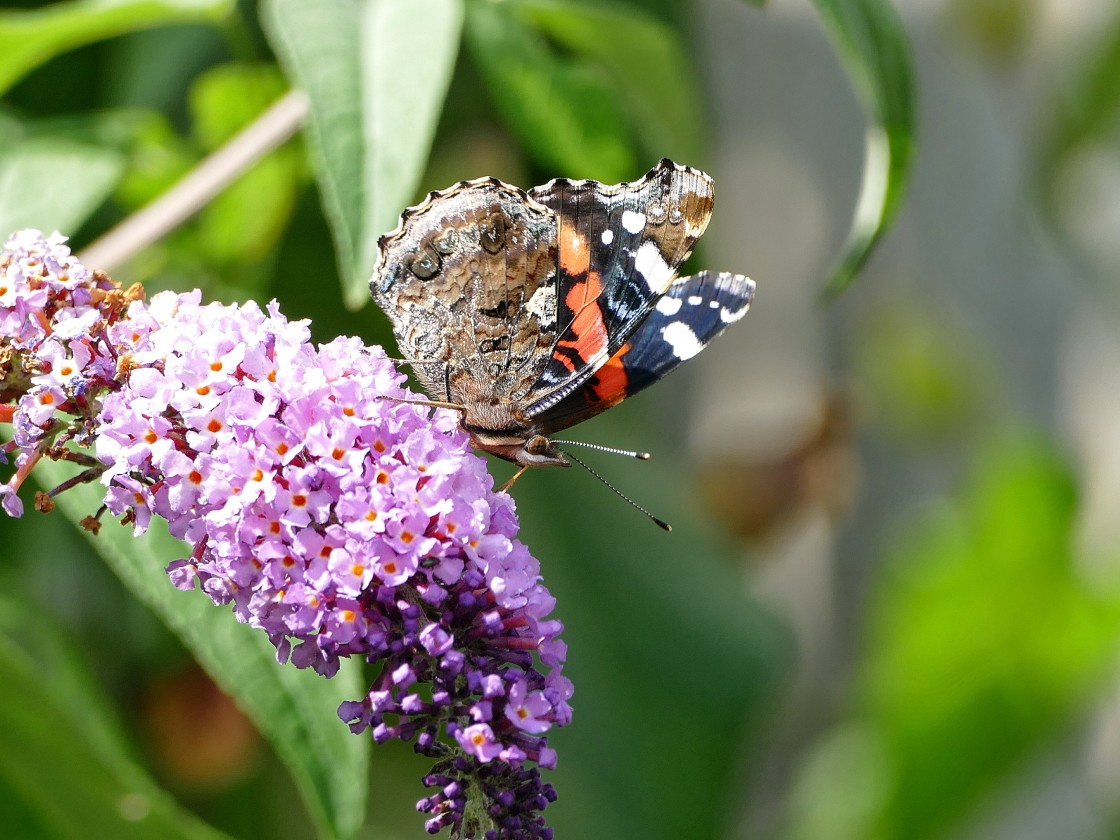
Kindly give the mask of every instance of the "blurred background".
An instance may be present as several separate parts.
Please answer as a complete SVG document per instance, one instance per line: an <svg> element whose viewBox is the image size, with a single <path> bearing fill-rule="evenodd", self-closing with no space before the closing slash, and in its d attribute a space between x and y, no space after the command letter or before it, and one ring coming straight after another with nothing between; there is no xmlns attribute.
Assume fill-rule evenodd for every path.
<svg viewBox="0 0 1120 840"><path fill-rule="evenodd" d="M665 153L710 172L718 185L715 219L690 265L751 274L759 288L751 314L677 375L576 431L582 440L653 451L649 464L598 457L593 466L676 528L667 536L580 470L531 473L515 487L523 538L539 559L566 629L576 720L555 735L559 800L546 811L560 838L1120 840L1120 286L1120 10L1112 0L896 0L914 69L917 155L902 211L848 292L827 303L820 294L842 252L860 189L867 117L810 0L772 0L761 8L736 0L632 0L615 4L654 23L686 62L668 83L687 96L672 134L648 131L593 56L536 16L502 25L503 4L477 1L471 7L419 194L487 174L527 187L558 176L635 179ZM99 837L97 792L70 777L90 774L80 714L94 707L121 727L130 758L200 819L234 838L304 838L314 831L277 756L156 617L140 605L61 515L0 521L0 614L8 694L0 705L0 825L9 837L74 836L42 817L48 807L89 816L85 837ZM289 88L248 1L216 11L176 4L182 19L60 50L13 83L0 105L0 231L34 224L69 232L78 250L162 192ZM297 138L267 157L201 214L112 272L117 279L233 300L278 298L288 318L310 318L318 341L349 333L393 347L387 320L370 305L357 312L345 306L332 239L303 142ZM418 837L421 761L396 744L374 748L369 812L360 837ZM37 725L53 728L60 789L86 792L57 798L24 783L3 729L57 707ZM575 103L572 134L550 135L519 98L550 95ZM22 45L30 17L0 16L0 50ZM550 69L542 88L520 72L537 60Z"/></svg>

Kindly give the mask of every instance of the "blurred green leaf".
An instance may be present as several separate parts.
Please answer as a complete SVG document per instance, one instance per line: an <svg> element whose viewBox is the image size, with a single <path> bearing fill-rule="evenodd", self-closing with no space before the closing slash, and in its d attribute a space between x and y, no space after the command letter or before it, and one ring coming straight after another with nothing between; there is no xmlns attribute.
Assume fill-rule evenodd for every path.
<svg viewBox="0 0 1120 840"><path fill-rule="evenodd" d="M1103 135L1114 135L1120 128L1120 15L1107 31L1098 48L1088 53L1064 102L1054 110L1056 122L1052 144L1054 155Z"/></svg>
<svg viewBox="0 0 1120 840"><path fill-rule="evenodd" d="M119 152L59 138L41 137L12 142L0 150L0 230L5 238L9 232L29 227L50 231L74 232L109 195L123 173L124 157Z"/></svg>
<svg viewBox="0 0 1120 840"><path fill-rule="evenodd" d="M110 111L101 113L103 127L100 133L104 141L122 147L127 157L126 171L114 193L114 200L128 210L135 210L157 198L187 174L198 161L199 155L194 145L180 136L167 116L155 111L129 109L124 111Z"/></svg>
<svg viewBox="0 0 1120 840"><path fill-rule="evenodd" d="M1075 565L1073 543L1077 500L1071 470L1050 448L1035 441L1013 441L996 448L980 461L971 491L944 512L910 534L891 562L892 571L873 603L868 667L864 684L868 712L882 724L896 776L890 811L894 838L933 837L960 817L1013 769L1025 754L1055 735L1103 679L1111 664L1120 614L1116 593L1096 591Z"/></svg>
<svg viewBox="0 0 1120 840"><path fill-rule="evenodd" d="M993 448L979 463L969 492L941 506L917 527L909 527L872 599L865 662L857 683L856 720L862 733L861 763L834 785L835 799L845 800L871 767L881 782L870 793L875 801L873 831L851 836L885 840L917 840L947 836L987 794L998 788L1035 751L1063 732L1112 671L1120 617L1120 593L1100 589L1078 569L1073 553L1076 497L1071 470L1048 446L1033 440L1014 440ZM806 813L797 822L815 820Z"/></svg>
<svg viewBox="0 0 1120 840"><path fill-rule="evenodd" d="M915 94L909 48L901 21L887 0L814 0L827 31L869 116L870 124L866 133L863 177L852 226L841 259L825 289L826 295L835 296L847 287L899 210L906 191L915 148Z"/></svg>
<svg viewBox="0 0 1120 840"><path fill-rule="evenodd" d="M945 11L947 21L961 38L977 49L981 57L996 66L1014 72L1015 64L1023 59L1032 42L1035 28L1040 22L1040 4L1037 0L951 0Z"/></svg>
<svg viewBox="0 0 1120 840"><path fill-rule="evenodd" d="M545 167L573 178L591 177L610 183L634 176L637 167L632 128L626 118L620 93L600 64L587 59L561 57L551 49L543 34L518 13L519 4L481 1L467 4L466 37L474 58L499 113L527 150ZM550 17L567 28L576 19L560 11Z"/></svg>
<svg viewBox="0 0 1120 840"><path fill-rule="evenodd" d="M651 161L667 156L685 163L700 159L705 119L701 106L702 98L693 65L677 32L657 19L628 6L611 3L589 3L578 0L513 0L510 4L550 38L575 54L582 54L598 63L606 70L633 125L639 127L638 140Z"/></svg>
<svg viewBox="0 0 1120 840"><path fill-rule="evenodd" d="M377 256L377 236L396 226L402 208L412 202L424 168L456 58L462 22L462 0L372 0L308 4L302 0L268 0L262 7L263 20L273 46L292 79L309 94L312 106L305 136L335 240L347 305L356 308L368 302L368 280Z"/></svg>
<svg viewBox="0 0 1120 840"><path fill-rule="evenodd" d="M87 840L147 840L219 840L224 836L181 807L147 775L131 754L131 748L100 689L59 634L56 622L0 595L0 706L0 788L3 792L3 824L6 837L65 838L83 837Z"/></svg>
<svg viewBox="0 0 1120 840"><path fill-rule="evenodd" d="M197 245L211 261L221 265L232 263L255 263L271 252L290 219L300 186L301 156L289 142L261 159L210 203L199 215ZM215 150L230 139L278 100L286 91L284 79L274 65L238 63L228 63L217 67L200 76L192 86L189 98L194 133L207 152Z"/></svg>
<svg viewBox="0 0 1120 840"><path fill-rule="evenodd" d="M686 466L666 451L649 462L611 462L611 480L624 488L640 487L640 502L671 520L674 530L667 535L581 470L539 471L522 479L515 488L522 525L520 536L540 559L545 582L557 600L556 617L563 622L570 655L564 671L575 683L574 724L548 735L561 757L554 782L561 797L548 813L558 837L672 839L725 837L729 806L738 814L743 800L741 771L747 744L766 724L783 687L793 652L789 631L750 597L742 575L740 550L720 541L718 530L699 508ZM643 405L623 405L595 420L594 440L645 448L658 419L642 413Z"/></svg>
<svg viewBox="0 0 1120 840"><path fill-rule="evenodd" d="M791 790L788 811L795 818L783 840L875 840L884 802L889 793L891 780L879 733L872 727L855 722L840 725L823 737L803 766Z"/></svg>
<svg viewBox="0 0 1120 840"><path fill-rule="evenodd" d="M1108 209L1115 191L1112 186L1120 157L1120 17L1119 13L1107 24L1100 27L1101 34L1075 63L1060 86L1061 94L1053 104L1039 109L1048 119L1039 162L1040 189L1044 199L1042 206L1055 230L1076 255L1101 259L1104 278L1114 283L1116 275L1113 251L1108 245L1115 241L1114 226L1108 216Z"/></svg>
<svg viewBox="0 0 1120 840"><path fill-rule="evenodd" d="M943 311L929 299L896 299L873 301L853 324L854 376L873 413L876 426L895 439L910 444L955 442L992 408L991 398L998 390L991 349L969 333L952 311Z"/></svg>
<svg viewBox="0 0 1120 840"><path fill-rule="evenodd" d="M275 65L262 63L230 62L212 67L195 79L188 94L192 132L204 151L214 151L233 137L283 95L287 89L283 76Z"/></svg>
<svg viewBox="0 0 1120 840"><path fill-rule="evenodd" d="M272 744L293 775L321 835L327 838L353 838L362 822L367 788L369 737L354 736L336 714L340 702L364 695L359 663L347 663L333 679L327 680L310 671L276 663L276 652L263 633L237 622L228 607L216 607L202 592L180 592L170 582L164 570L171 561L186 554L188 546L155 527L142 537L134 539L130 529L109 521L90 542L135 596L161 617L226 693L233 697ZM99 485L82 485L58 496L59 514L76 521L100 507ZM60 483L71 471L53 462L37 466L38 478L46 483Z"/></svg>
<svg viewBox="0 0 1120 840"><path fill-rule="evenodd" d="M34 9L11 9L0 11L0 94L26 73L55 56L80 46L145 28L175 23L219 21L235 8L234 0L72 0Z"/></svg>

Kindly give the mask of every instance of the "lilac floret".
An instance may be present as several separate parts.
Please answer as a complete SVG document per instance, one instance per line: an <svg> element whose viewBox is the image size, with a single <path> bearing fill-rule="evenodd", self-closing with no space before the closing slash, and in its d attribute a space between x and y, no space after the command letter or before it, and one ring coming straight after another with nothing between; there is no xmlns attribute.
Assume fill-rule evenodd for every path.
<svg viewBox="0 0 1120 840"><path fill-rule="evenodd" d="M26 231L14 235L0 255L0 347L10 351L0 370L14 441L0 452L17 470L0 488L0 506L11 516L23 513L17 489L38 458L61 456L58 440L91 447L87 472L105 485L104 506L142 533L156 515L191 546L190 555L167 567L172 584L181 589L199 588L215 602L231 606L238 620L265 631L281 659L331 677L344 657L361 656L380 667L366 696L342 703L338 714L356 732L369 731L374 740L404 739L437 762L425 785L440 789L420 802L429 832L450 828L456 836L550 838L539 811L556 796L533 765L553 767L556 759L542 733L570 720L571 685L561 674L565 651L536 559L517 538L518 522L511 497L495 491L484 461L473 453L455 412L420 406L382 350L348 337L313 347L307 323L287 321L276 306L202 304L200 292L159 294L146 304L135 289L125 294L102 274L89 272L71 255L63 237Z"/></svg>

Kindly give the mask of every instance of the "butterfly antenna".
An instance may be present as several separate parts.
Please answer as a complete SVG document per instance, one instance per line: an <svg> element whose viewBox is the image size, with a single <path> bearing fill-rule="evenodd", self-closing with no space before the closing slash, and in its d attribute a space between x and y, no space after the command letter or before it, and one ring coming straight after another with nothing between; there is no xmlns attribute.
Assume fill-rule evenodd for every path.
<svg viewBox="0 0 1120 840"><path fill-rule="evenodd" d="M565 453L598 480L622 499L647 517L658 526L666 531L672 531L671 525L653 514L620 491L587 464L569 451ZM623 454L629 454L639 458L643 454L648 458L648 453L627 453L622 450L611 450L606 447L591 446L606 451L613 451ZM563 443L558 441L554 442Z"/></svg>
<svg viewBox="0 0 1120 840"><path fill-rule="evenodd" d="M559 445L570 446L581 446L603 452L613 454L634 458L641 460L649 460L652 456L647 452L625 450L598 444L590 443L582 441L572 441L556 440L555 443Z"/></svg>

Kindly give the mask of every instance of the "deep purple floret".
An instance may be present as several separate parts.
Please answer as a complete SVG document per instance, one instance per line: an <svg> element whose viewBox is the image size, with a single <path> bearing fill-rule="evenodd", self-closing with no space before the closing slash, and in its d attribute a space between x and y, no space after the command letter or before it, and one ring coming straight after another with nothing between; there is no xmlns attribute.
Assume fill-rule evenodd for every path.
<svg viewBox="0 0 1120 840"><path fill-rule="evenodd" d="M192 549L167 569L179 589L201 588L215 603L231 605L238 619L267 633L281 659L331 677L344 656L362 656L380 667L366 697L343 703L338 712L355 733L369 729L374 740L403 739L438 762L424 784L439 789L418 804L432 833L449 827L455 836L550 838L540 813L556 796L537 769L556 765L543 733L570 720L571 683L561 674L565 651L536 559L517 538L518 524L511 497L495 490L483 460L472 452L455 413L402 401L416 400L382 350L345 337L314 348L306 322L288 322L276 306L202 304L200 292L159 294L146 304L136 289L124 293L103 274L89 272L71 255L63 237L24 231L9 239L0 260L0 419L13 423L15 439L1 451L17 470L0 488L0 505L12 516L23 512L17 489L40 457L79 459L105 487L104 507L142 533L157 515ZM93 450L83 460L63 453L66 442Z"/></svg>

